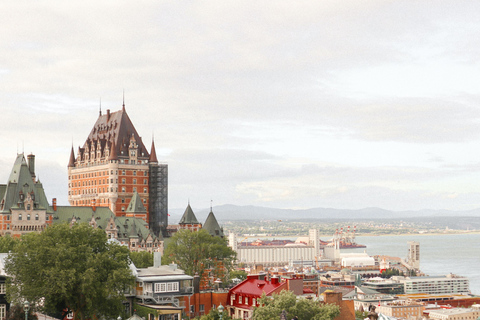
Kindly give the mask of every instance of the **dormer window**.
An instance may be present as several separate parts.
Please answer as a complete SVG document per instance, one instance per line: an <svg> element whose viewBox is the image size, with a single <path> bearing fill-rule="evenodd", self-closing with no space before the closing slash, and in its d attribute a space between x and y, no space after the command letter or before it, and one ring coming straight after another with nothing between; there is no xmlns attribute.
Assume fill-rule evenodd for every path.
<svg viewBox="0 0 480 320"><path fill-rule="evenodd" d="M24 195L25 194L21 193L19 195L21 201L24 201Z"/></svg>

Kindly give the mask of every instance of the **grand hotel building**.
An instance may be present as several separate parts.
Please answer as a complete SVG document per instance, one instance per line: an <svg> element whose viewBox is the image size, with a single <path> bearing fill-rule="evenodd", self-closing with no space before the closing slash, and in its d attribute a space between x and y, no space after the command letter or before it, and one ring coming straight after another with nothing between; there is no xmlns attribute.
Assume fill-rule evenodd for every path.
<svg viewBox="0 0 480 320"><path fill-rule="evenodd" d="M132 216L144 219L155 235L165 234L168 223L168 165L159 163L157 159L154 142L152 141L150 152L148 152L129 117L123 104L122 109L115 112L108 110L104 115L100 110L98 118L86 140L83 147L79 147L76 156L72 145L68 169L68 199L71 206L109 207L116 216ZM132 199L136 199L135 203L137 207L134 213L126 212Z"/></svg>

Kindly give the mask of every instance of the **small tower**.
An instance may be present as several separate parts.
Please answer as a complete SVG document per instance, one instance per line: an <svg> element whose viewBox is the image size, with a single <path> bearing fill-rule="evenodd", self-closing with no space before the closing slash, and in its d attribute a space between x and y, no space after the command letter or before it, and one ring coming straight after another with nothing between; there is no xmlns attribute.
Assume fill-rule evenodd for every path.
<svg viewBox="0 0 480 320"><path fill-rule="evenodd" d="M187 229L193 231L197 231L201 229L202 227L201 223L199 223L189 203L179 223L180 228L178 229Z"/></svg>
<svg viewBox="0 0 480 320"><path fill-rule="evenodd" d="M210 235L214 236L218 236L222 238L224 237L224 235L223 228L221 228L213 212L212 208L212 206L209 214L203 226L203 230L204 229L210 233Z"/></svg>

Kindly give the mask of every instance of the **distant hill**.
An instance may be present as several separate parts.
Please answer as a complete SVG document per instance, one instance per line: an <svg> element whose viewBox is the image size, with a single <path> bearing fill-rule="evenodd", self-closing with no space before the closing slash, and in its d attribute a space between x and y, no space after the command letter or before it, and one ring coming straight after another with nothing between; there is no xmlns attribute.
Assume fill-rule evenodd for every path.
<svg viewBox="0 0 480 320"><path fill-rule="evenodd" d="M218 220L224 221L235 220L288 220L292 221L305 220L342 220L346 219L353 220L378 219L397 219L408 218L431 217L459 217L461 216L480 217L480 209L464 211L438 210L398 211L392 211L374 207L355 210L344 209L324 208L298 209L282 209L248 205L248 206L227 205L213 206L213 211ZM170 212L169 222L173 224L178 223L185 209L171 209ZM199 222L204 223L210 209L193 210Z"/></svg>

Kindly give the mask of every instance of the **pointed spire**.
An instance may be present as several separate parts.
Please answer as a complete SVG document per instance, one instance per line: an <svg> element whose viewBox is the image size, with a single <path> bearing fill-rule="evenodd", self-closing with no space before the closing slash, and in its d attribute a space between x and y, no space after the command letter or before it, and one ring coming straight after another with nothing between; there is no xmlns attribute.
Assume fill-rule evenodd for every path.
<svg viewBox="0 0 480 320"><path fill-rule="evenodd" d="M74 167L75 165L75 158L74 154L73 143L72 146L71 151L68 167Z"/></svg>
<svg viewBox="0 0 480 320"><path fill-rule="evenodd" d="M156 151L154 143L154 139L152 137L152 143L150 155L149 160L150 163L158 163L157 157L156 155Z"/></svg>

